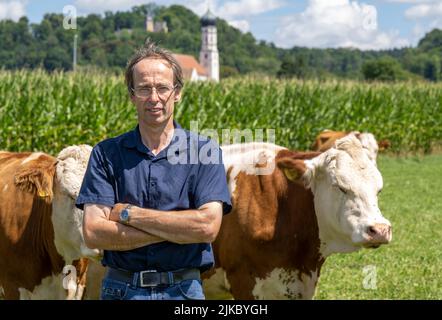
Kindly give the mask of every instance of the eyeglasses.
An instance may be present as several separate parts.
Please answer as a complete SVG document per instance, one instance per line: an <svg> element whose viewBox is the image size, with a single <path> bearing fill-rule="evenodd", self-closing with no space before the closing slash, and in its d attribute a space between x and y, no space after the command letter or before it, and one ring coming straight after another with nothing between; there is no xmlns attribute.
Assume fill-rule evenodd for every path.
<svg viewBox="0 0 442 320"><path fill-rule="evenodd" d="M177 88L177 85L176 85L172 87L165 85L158 85L160 86L152 87L147 86L134 89L132 87L132 91L136 97L145 99L151 96L154 90L161 99L168 99L173 91Z"/></svg>

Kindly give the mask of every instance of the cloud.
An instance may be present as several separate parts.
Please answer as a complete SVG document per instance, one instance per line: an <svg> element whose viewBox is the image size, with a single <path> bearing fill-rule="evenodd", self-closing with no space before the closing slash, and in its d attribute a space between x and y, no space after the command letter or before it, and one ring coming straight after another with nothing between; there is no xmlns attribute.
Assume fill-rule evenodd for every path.
<svg viewBox="0 0 442 320"><path fill-rule="evenodd" d="M276 9L284 5L284 2L279 0L269 0L265 1L259 0L242 0L238 1L229 1L225 3L217 9L218 14L223 17L230 17L245 16L256 15Z"/></svg>
<svg viewBox="0 0 442 320"><path fill-rule="evenodd" d="M206 12L208 8L217 16L226 20L231 25L244 32L250 31L250 23L248 17L258 15L279 8L285 4L286 0L241 0L237 1L205 0L163 0L154 2L157 4L166 6L174 4L182 5L193 11L197 15L201 16ZM91 13L102 13L106 11L129 10L134 6L146 3L146 0L96 0L92 1L88 0L76 0L73 5L78 9L80 14Z"/></svg>
<svg viewBox="0 0 442 320"><path fill-rule="evenodd" d="M373 49L377 50L395 47L403 47L409 45L408 40L399 38L398 31L383 32L378 29L376 7L355 1L343 0L309 0L306 10L300 13L291 16L285 17L276 32L276 45L283 47L301 46L314 47L354 47L364 50Z"/></svg>
<svg viewBox="0 0 442 320"><path fill-rule="evenodd" d="M218 17L224 19L232 26L244 32L248 32L250 29L250 24L249 17L259 15L281 7L285 5L286 0L269 0L265 1L261 0L247 0L231 1L211 0L207 1L203 0L169 0L176 4L180 4L188 8L201 17L206 12L208 8ZM163 1L162 3L169 2L170 1Z"/></svg>
<svg viewBox="0 0 442 320"><path fill-rule="evenodd" d="M405 17L410 20L415 20L415 25L413 29L412 43L415 45L424 37L426 33L436 28L442 29L442 2L439 0L424 0L420 1L414 1L415 5L408 8L405 12Z"/></svg>
<svg viewBox="0 0 442 320"><path fill-rule="evenodd" d="M73 5L82 13L101 13L106 11L110 11L127 10L134 6L139 5L146 3L146 1L140 0L96 0L92 1L88 0L76 0Z"/></svg>
<svg viewBox="0 0 442 320"><path fill-rule="evenodd" d="M200 16L201 16L207 12L207 11L209 7L212 12L218 7L218 0L210 0L206 1L202 0L175 0L174 3L176 4L180 4L186 7L191 10L196 14Z"/></svg>
<svg viewBox="0 0 442 320"><path fill-rule="evenodd" d="M438 17L442 16L442 3L425 3L427 4L422 4L413 6L405 11L405 16L410 19L417 19L429 17Z"/></svg>
<svg viewBox="0 0 442 320"><path fill-rule="evenodd" d="M230 25L238 29L244 33L246 33L250 31L250 25L248 21L246 20L233 20L228 22Z"/></svg>
<svg viewBox="0 0 442 320"><path fill-rule="evenodd" d="M400 3L412 4L423 3L435 3L441 0L386 0L387 2Z"/></svg>
<svg viewBox="0 0 442 320"><path fill-rule="evenodd" d="M27 3L27 1L20 1L16 0L14 1L0 1L0 20L9 19L16 21L18 21L20 17L25 16L26 12L25 7Z"/></svg>

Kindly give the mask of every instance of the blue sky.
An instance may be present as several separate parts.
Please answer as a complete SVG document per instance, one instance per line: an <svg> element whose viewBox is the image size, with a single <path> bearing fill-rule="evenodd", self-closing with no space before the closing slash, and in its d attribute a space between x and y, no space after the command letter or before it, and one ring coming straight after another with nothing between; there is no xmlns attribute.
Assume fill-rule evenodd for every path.
<svg viewBox="0 0 442 320"><path fill-rule="evenodd" d="M289 48L295 45L320 48L331 47L353 47L363 49L386 49L395 47L414 46L423 35L434 28L442 28L442 0L158 0L154 2L161 5L182 4L201 16L206 11L209 4L212 11L243 31L250 31L257 39L273 42L279 47ZM39 22L46 12L62 13L65 5L72 5L76 8L78 16L90 13L102 13L106 11L128 10L133 6L149 2L149 0L62 0L58 1L40 0L0 0L0 19L10 18L16 20L24 14L33 22Z"/></svg>

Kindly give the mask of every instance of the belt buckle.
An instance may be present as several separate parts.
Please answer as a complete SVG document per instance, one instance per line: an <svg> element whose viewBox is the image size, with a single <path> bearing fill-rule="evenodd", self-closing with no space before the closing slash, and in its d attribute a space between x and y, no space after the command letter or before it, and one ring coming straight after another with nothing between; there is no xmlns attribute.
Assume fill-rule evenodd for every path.
<svg viewBox="0 0 442 320"><path fill-rule="evenodd" d="M160 278L158 272L157 274L157 270L144 270L146 271L142 271L139 273L140 277L140 286L143 287L156 287L160 282ZM144 275L153 275L155 274L157 275L156 279L155 279L157 283L145 283L144 280ZM154 278L152 277L146 276L150 279L148 280L152 280Z"/></svg>

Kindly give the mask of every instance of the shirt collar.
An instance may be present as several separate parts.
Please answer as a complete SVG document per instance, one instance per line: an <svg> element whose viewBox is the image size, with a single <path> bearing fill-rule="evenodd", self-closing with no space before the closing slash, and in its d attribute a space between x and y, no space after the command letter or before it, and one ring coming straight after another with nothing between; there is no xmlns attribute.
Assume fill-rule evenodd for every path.
<svg viewBox="0 0 442 320"><path fill-rule="evenodd" d="M135 130L130 131L123 140L123 145L128 148L135 148L139 151L143 153L147 153L153 155L149 149L149 148L144 145L142 141L140 132L138 124L134 129ZM169 145L156 156L159 156L165 151L169 148L169 146L173 144L177 141L179 137L176 134L176 130L175 131L171 141ZM174 129L183 130L182 126L177 122L173 120ZM186 133L187 137L187 141L189 138L189 136L187 132Z"/></svg>

